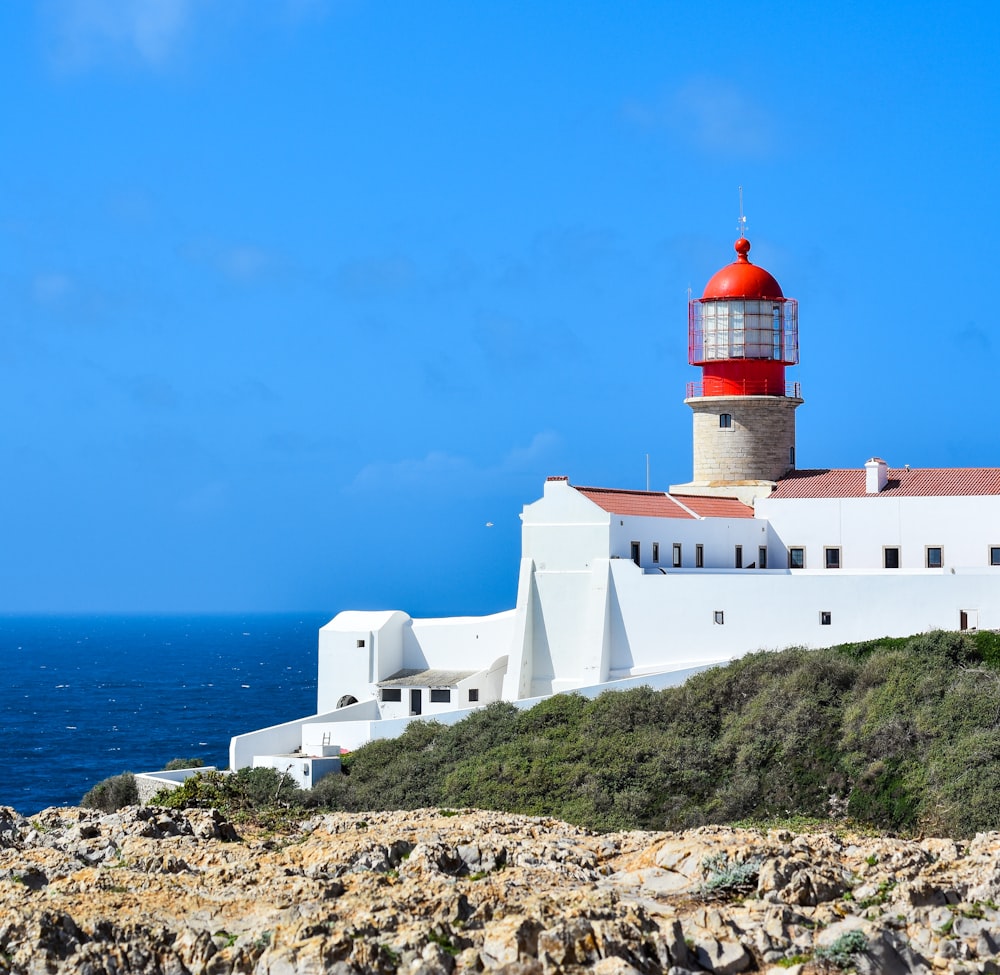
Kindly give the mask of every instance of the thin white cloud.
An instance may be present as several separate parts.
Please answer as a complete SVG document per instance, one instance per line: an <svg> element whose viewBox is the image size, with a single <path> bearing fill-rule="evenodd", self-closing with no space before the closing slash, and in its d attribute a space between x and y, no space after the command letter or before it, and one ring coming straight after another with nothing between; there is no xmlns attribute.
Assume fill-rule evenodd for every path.
<svg viewBox="0 0 1000 975"><path fill-rule="evenodd" d="M479 489L494 484L502 476L529 472L547 457L559 442L558 436L550 430L536 433L528 445L512 447L497 463L478 467L467 458L440 451L433 451L421 458L365 465L347 488L348 492L370 492L376 489L392 490L436 487L459 478L467 485L471 483Z"/></svg>
<svg viewBox="0 0 1000 975"><path fill-rule="evenodd" d="M245 283L254 281L275 273L284 263L276 253L251 244L223 244L213 240L202 240L190 243L181 249L183 256L196 263L207 265L231 280Z"/></svg>
<svg viewBox="0 0 1000 975"><path fill-rule="evenodd" d="M190 0L49 0L43 8L47 28L51 35L51 57L58 68L68 71L81 71L105 62L137 61L149 67L160 67L170 59L192 18L194 7Z"/></svg>
<svg viewBox="0 0 1000 975"><path fill-rule="evenodd" d="M69 276L61 273L42 273L36 275L32 282L32 293L37 302L44 305L50 305L57 304L70 294L73 288L73 283Z"/></svg>
<svg viewBox="0 0 1000 975"><path fill-rule="evenodd" d="M367 299L395 295L412 286L416 280L416 267L410 259L402 256L390 256L355 259L344 263L337 271L337 284L341 291L353 298Z"/></svg>
<svg viewBox="0 0 1000 975"><path fill-rule="evenodd" d="M622 107L625 119L644 129L668 129L703 151L713 153L724 151L732 155L758 157L770 155L775 147L775 135L780 129L765 107L749 96L745 88L714 77L703 76L692 78L660 100L651 104L637 101L629 101Z"/></svg>

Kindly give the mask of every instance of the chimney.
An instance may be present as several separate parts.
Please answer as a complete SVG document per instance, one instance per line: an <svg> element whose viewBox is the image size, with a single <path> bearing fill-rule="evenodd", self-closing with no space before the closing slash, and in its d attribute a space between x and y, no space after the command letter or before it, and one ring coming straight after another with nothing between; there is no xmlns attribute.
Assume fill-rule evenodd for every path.
<svg viewBox="0 0 1000 975"><path fill-rule="evenodd" d="M866 480L866 493L871 494L875 494L880 492L886 487L888 480L888 470L886 461L877 457L869 459L865 464Z"/></svg>

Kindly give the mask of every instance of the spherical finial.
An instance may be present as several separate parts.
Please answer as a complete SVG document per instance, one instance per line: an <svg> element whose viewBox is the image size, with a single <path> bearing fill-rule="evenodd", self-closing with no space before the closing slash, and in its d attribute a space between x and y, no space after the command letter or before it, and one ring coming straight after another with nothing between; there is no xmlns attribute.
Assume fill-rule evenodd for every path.
<svg viewBox="0 0 1000 975"><path fill-rule="evenodd" d="M738 256L737 260L741 262L748 262L748 258L747 256L751 248L750 241L742 236L735 242L734 247Z"/></svg>

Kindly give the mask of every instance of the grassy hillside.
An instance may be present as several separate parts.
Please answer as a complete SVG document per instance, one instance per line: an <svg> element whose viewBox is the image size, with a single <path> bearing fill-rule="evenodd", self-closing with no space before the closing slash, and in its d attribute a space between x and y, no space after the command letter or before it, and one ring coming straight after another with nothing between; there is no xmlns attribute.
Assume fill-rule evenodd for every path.
<svg viewBox="0 0 1000 975"><path fill-rule="evenodd" d="M562 694L524 712L504 704L493 705L452 727L419 722L398 739L370 743L347 758L344 777L330 777L317 787L313 801L346 810L403 809L434 805L481 807L555 816L601 830L625 828L676 828L754 818L844 816L880 828L968 835L1000 825L1000 637L993 633L965 634L939 632L906 639L882 640L815 651L760 652L694 677L685 686L656 692L644 688L588 699Z"/></svg>
<svg viewBox="0 0 1000 975"><path fill-rule="evenodd" d="M691 678L684 686L660 691L645 688L605 694L595 700L560 694L527 711L494 703L451 728L430 722L413 723L399 739L372 742L346 757L343 776L328 776L310 793L299 793L272 770L243 770L232 778L211 775L191 780L164 801L171 805L216 805L237 816L252 816L273 823L301 806L363 811L429 807L476 807L552 816L600 830L679 828L752 819L843 818L882 829L966 836L1000 826L1000 635L938 632L904 639L887 639L812 651L759 652Z"/></svg>

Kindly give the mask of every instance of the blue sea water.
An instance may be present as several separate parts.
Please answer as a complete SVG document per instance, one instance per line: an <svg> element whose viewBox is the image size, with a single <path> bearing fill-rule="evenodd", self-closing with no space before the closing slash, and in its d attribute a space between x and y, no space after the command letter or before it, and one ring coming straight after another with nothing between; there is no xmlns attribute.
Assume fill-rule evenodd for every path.
<svg viewBox="0 0 1000 975"><path fill-rule="evenodd" d="M316 712L317 629L333 614L297 614L182 616L0 616L0 802L28 815L51 805L76 804L91 786L112 774L158 769L173 758L201 757L207 765L227 766L229 737Z"/></svg>

